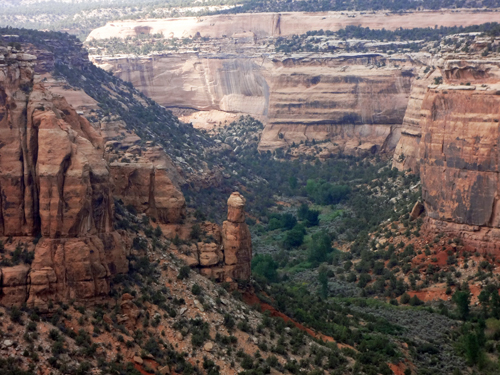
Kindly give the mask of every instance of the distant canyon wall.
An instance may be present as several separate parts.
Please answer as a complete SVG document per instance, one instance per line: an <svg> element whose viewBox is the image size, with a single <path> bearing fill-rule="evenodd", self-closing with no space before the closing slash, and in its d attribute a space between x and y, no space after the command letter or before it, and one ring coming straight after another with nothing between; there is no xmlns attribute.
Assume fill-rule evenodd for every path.
<svg viewBox="0 0 500 375"><path fill-rule="evenodd" d="M137 57L127 56L107 57L93 56L94 63L127 81L162 105L169 108L194 110L204 112L180 118L197 126L233 120L238 114L250 114L266 124L258 149L264 151L287 147L305 141L329 141L331 150L354 154L384 150L392 151L397 144L414 77L422 66L421 56L369 54L346 54L342 55L302 53L289 55L271 53L262 45L274 41L270 38L304 33L311 30L338 30L349 25L392 30L399 28L446 26L479 24L491 20L491 12L460 12L417 12L406 14L367 13L351 12L238 14L137 21L115 21L95 30L89 35L88 40L162 33L166 38L207 37L216 39L210 52L192 52L168 53Z"/></svg>
<svg viewBox="0 0 500 375"><path fill-rule="evenodd" d="M392 14L385 12L317 12L251 13L194 17L185 17L161 19L133 20L125 20L108 22L105 26L93 30L89 35L88 39L121 38L143 34L152 34L161 33L166 37L193 37L198 33L203 37L220 38L246 32L252 32L259 38L304 34L311 30L329 30L336 31L350 25L368 27L375 29L395 30L401 27L408 28L418 28L432 27L436 25L449 26L468 26L492 21L493 13L461 10L456 12L430 11L424 11L399 14Z"/></svg>
<svg viewBox="0 0 500 375"><path fill-rule="evenodd" d="M383 146L393 150L399 138L398 129L403 120L415 73L423 64L406 57L389 58L379 54L358 54L302 56L287 58L244 57L224 54L203 55L194 53L168 54L134 58L130 57L92 57L95 63L119 77L132 83L136 88L166 107L189 108L199 111L221 111L227 113L247 113L266 123L259 147L263 151L286 147L308 140L331 140L347 153L354 153L366 149L380 150Z"/></svg>
<svg viewBox="0 0 500 375"><path fill-rule="evenodd" d="M183 53L158 56L105 58L93 57L94 63L106 70L112 71L118 77L132 83L136 88L162 105L168 107L190 108L200 111L218 110L229 112L245 112L260 118L267 115L267 111L269 100L269 87L266 77L266 69L258 65L256 59L234 56L200 56L196 53Z"/></svg>

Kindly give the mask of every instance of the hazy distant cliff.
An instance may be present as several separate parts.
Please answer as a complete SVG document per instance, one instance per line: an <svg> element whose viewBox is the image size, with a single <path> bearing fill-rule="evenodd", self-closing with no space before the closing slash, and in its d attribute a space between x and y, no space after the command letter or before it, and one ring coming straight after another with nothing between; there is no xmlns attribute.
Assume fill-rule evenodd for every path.
<svg viewBox="0 0 500 375"><path fill-rule="evenodd" d="M139 21L116 21L95 30L88 37L89 42L110 38L152 36L151 44L182 38L192 38L190 44L182 43L170 52L154 53L146 56L120 55L111 56L93 55L92 59L97 65L130 82L145 94L167 108L180 109L180 115L194 111L204 111L193 117L183 117L184 121L215 123L230 118L227 114L249 114L261 120L267 125L262 135L259 149L266 151L298 144L302 141L332 141L330 148L356 154L385 149L392 152L399 138L399 127L402 123L416 71L425 64L420 57L405 53L388 55L377 50L376 43L368 43L371 47L352 53L351 46L359 46L359 40L345 41L323 41L331 47L327 52L276 53L274 46L277 37L304 33L311 30L338 30L349 25L367 26L375 29L443 25L474 25L485 19L482 13L459 12L448 18L433 12L419 12L401 15L346 13L300 13L222 15L197 18L192 17ZM127 43L141 43L139 39Z"/></svg>
<svg viewBox="0 0 500 375"><path fill-rule="evenodd" d="M290 58L277 56L273 58L251 57L243 58L236 55L216 54L210 55L186 54L168 54L138 58L93 58L98 65L113 72L116 76L129 81L142 92L166 107L189 108L201 111L215 110L232 113L247 113L264 121L267 125L263 133L260 145L260 150L271 150L307 140L334 140L349 152L356 152L357 147L367 142L371 143L363 147L379 149L385 145L392 149L397 141L392 139L395 126L402 123L414 74L413 70L421 65L406 58L387 58L380 54L311 55L305 54Z"/></svg>

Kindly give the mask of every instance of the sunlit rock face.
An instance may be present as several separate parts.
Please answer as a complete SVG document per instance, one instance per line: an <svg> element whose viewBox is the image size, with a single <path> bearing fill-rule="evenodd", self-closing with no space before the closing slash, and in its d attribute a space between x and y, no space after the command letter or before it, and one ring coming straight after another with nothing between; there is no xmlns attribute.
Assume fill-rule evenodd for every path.
<svg viewBox="0 0 500 375"><path fill-rule="evenodd" d="M114 200L122 198L130 205L163 223L179 223L185 215L185 200L179 188L182 178L170 159L161 148L149 143L138 145L141 139L118 120L104 118L100 124L92 124L74 108L96 108L97 103L80 90L70 90L52 76L53 56L47 51L36 51L37 55L16 52L0 46L0 236L4 242L8 237L15 243L26 243L29 251L34 251L34 258L31 264L0 267L0 304L9 306L25 304L45 311L52 302L75 300L85 303L94 303L108 299L111 278L116 274L127 272L130 241L126 232L115 230L115 209ZM76 58L72 62L83 61Z"/></svg>
<svg viewBox="0 0 500 375"><path fill-rule="evenodd" d="M168 107L191 108L200 111L218 110L226 112L238 112L247 113L260 118L267 115L267 111L269 99L269 86L265 78L265 69L259 66L254 59L248 58L217 56L213 58L204 58L196 54L187 53L180 55L153 56L136 58L115 58L95 59L96 63L105 69L110 70L117 76L132 83L135 87L162 105Z"/></svg>
<svg viewBox="0 0 500 375"><path fill-rule="evenodd" d="M393 165L401 169L411 169L420 173L422 184L422 194L427 215L425 229L432 232L448 232L462 238L464 242L478 249L491 252L498 252L500 233L500 223L498 195L500 188L498 176L499 160L498 140L500 135L500 81L499 77L500 63L495 60L454 60L440 60L437 72L430 75L428 79L414 84L410 103L403 126L402 136L397 147ZM435 85L433 77L443 77L443 84Z"/></svg>
<svg viewBox="0 0 500 375"><path fill-rule="evenodd" d="M96 63L121 78L129 81L141 91L166 107L173 108L190 108L201 113L247 113L266 123L259 147L261 151L273 150L312 140L318 141L329 140L336 143L341 151L351 154L379 151L383 149L393 150L400 134L394 131L403 121L415 70L421 65L406 59L390 59L379 54L353 54L310 57L299 55L293 58L276 57L272 59L248 58L215 54L209 57L186 53L188 54L154 56L135 58L93 58ZM218 115L217 120L222 121L225 117ZM189 122L189 116L182 119Z"/></svg>

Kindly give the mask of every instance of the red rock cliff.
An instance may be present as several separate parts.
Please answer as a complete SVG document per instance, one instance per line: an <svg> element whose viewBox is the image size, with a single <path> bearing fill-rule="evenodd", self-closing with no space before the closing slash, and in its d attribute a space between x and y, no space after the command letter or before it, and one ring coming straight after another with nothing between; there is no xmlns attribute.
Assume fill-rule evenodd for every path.
<svg viewBox="0 0 500 375"><path fill-rule="evenodd" d="M44 310L52 302L72 300L94 302L107 297L112 274L128 272L126 234L113 230L114 198L131 198L130 204L137 206L138 210L167 223L181 221L184 215L185 205L184 198L178 187L178 173L166 154L159 148L130 144L123 146L127 141L121 132L109 134L110 121L104 122L101 129L94 127L83 117L60 94L62 89L48 83L54 81L46 66L51 66L44 58L14 51L9 47L0 49L0 237L26 242L35 253L32 265L0 266L0 305L10 305L26 303ZM138 148L141 155L126 160ZM66 90L68 97L74 100L75 91ZM140 141L132 132L128 131L130 138ZM35 245L31 245L33 238L40 238ZM122 163L109 161L121 157ZM107 147L114 141L118 147Z"/></svg>
<svg viewBox="0 0 500 375"><path fill-rule="evenodd" d="M500 81L498 74L500 65L497 61L479 60L449 60L440 62L440 71L444 80L443 84L424 87L414 85L417 97L422 97L421 105L409 106L403 133L396 150L394 165L403 169L411 168L420 172L422 183L422 194L427 214L425 229L431 232L448 232L463 239L466 243L484 251L499 251L500 229L499 202L500 182L498 176L500 152L498 148L498 141L500 134ZM404 136L404 129L410 129L413 133L409 136ZM419 118L418 124L414 119L418 111ZM398 159L398 154L405 156Z"/></svg>

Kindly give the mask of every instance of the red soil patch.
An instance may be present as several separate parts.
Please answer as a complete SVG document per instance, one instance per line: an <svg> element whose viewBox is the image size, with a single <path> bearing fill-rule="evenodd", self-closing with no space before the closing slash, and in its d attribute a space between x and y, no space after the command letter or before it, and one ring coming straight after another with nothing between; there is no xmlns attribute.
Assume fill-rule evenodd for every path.
<svg viewBox="0 0 500 375"><path fill-rule="evenodd" d="M431 288L423 289L419 291L408 291L407 293L411 296L413 297L415 295L421 300L425 302L441 300L445 301L449 299L451 296L446 295L445 290L446 292L446 286L445 284L443 288Z"/></svg>
<svg viewBox="0 0 500 375"><path fill-rule="evenodd" d="M247 292L243 294L243 298L244 302L251 306L255 305L259 305L262 312L269 311L273 317L278 317L282 319L286 322L290 322L296 326L299 329L308 334L312 337L321 340L325 342L336 342L332 337L324 335L304 326L291 318L280 312L270 305L261 301L256 295L252 293ZM341 348L347 347L356 350L349 345L337 343L338 347Z"/></svg>
<svg viewBox="0 0 500 375"><path fill-rule="evenodd" d="M287 207L290 207L291 205L291 204L286 202L280 201L276 201L276 204L279 205Z"/></svg>
<svg viewBox="0 0 500 375"><path fill-rule="evenodd" d="M401 362L397 363L399 364L388 363L388 365L395 375L404 375L404 371L406 368L406 366Z"/></svg>
<svg viewBox="0 0 500 375"><path fill-rule="evenodd" d="M158 363L156 361L148 359L144 359L144 365L148 365L149 368L151 368L156 371L158 367ZM149 375L153 374L148 372L143 369L143 365L140 365L136 363L134 363L134 367L143 375ZM172 372L172 374L176 374L174 373Z"/></svg>

